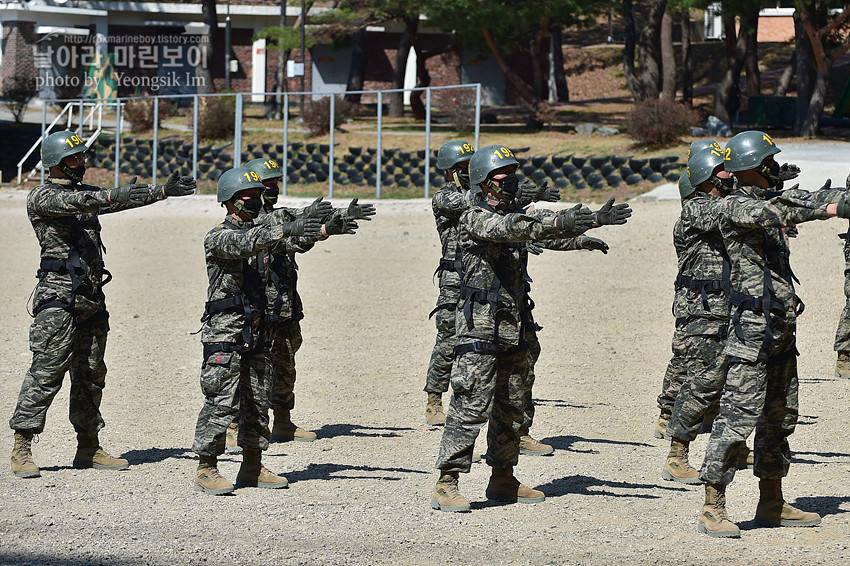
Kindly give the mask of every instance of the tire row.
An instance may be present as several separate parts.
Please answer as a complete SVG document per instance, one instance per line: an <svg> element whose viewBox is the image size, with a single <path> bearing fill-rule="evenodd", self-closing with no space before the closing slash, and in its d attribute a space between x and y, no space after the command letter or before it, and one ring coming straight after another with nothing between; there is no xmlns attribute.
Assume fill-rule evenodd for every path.
<svg viewBox="0 0 850 566"><path fill-rule="evenodd" d="M520 165L517 173L521 180L530 179L538 184L546 182L563 189L567 188L600 190L643 182L658 183L665 181L676 182L683 166L675 156L642 159L610 155L589 157L572 155L555 154L535 157L516 157ZM330 172L328 144L295 142L290 144L285 158L287 179L290 184L327 182ZM409 187L425 187L425 150L409 152L398 149L382 149L380 178L382 186ZM348 147L345 151L335 150L334 182L347 185L374 186L378 177L376 148ZM126 137L121 140L120 173L151 178L153 161L152 140ZM158 140L157 169L161 175L177 169L181 175L192 175L192 143L176 138ZM215 181L233 165L232 146L228 144L220 147L209 145L198 146L198 178ZM243 162L258 158L271 158L283 165L283 144L248 144L241 156ZM99 138L90 166L110 169L114 167L114 139ZM430 185L437 188L443 184L443 175L435 169L436 151L430 161Z"/></svg>

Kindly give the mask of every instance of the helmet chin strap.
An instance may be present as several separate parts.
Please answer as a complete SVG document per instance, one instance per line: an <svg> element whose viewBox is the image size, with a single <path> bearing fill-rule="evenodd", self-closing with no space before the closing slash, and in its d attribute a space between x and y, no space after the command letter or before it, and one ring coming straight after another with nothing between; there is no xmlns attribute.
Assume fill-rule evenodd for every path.
<svg viewBox="0 0 850 566"><path fill-rule="evenodd" d="M71 168L67 166L64 162L60 161L57 167L63 174L74 183L82 183L82 178L75 173Z"/></svg>

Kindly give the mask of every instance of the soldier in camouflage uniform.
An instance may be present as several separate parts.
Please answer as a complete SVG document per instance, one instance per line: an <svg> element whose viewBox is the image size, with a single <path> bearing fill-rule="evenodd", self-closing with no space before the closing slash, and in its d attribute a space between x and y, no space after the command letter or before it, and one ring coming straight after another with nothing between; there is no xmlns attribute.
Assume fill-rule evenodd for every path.
<svg viewBox="0 0 850 566"><path fill-rule="evenodd" d="M436 273L439 283L439 294L436 307L429 316L435 316L437 334L427 370L425 391L428 397L425 410L425 420L427 425L440 426L446 423L442 402L442 394L448 391L452 365L454 360L455 334L455 312L460 295L461 255L457 238L457 223L460 215L474 203L478 193L469 191L468 162L474 152L472 144L464 140L453 140L441 145L437 155L437 168L445 173L446 183L432 198L432 209L442 250L442 255Z"/></svg>
<svg viewBox="0 0 850 566"><path fill-rule="evenodd" d="M780 479L787 474L790 463L790 450L787 439L794 430L798 415L798 385L795 338L796 318L803 306L795 292L783 227L835 216L850 217L850 205L839 191L817 194L793 189L770 196L766 192L780 183L780 167L772 157L780 151L766 133L750 131L738 134L729 141L724 151L725 169L736 175L735 191L721 202L720 229L730 263L730 288L728 292L731 312L726 350L729 366L719 414L714 424L700 475L706 486L705 501L699 521L699 531L714 537L739 537L741 532L730 519L725 508L725 489L734 477L740 455L751 432L756 429L754 473L759 479L760 498L756 510L755 522L767 526L808 526L820 524L818 514L801 511L784 502Z"/></svg>
<svg viewBox="0 0 850 566"><path fill-rule="evenodd" d="M688 484L701 484L698 471L688 463L688 444L696 438L705 413L718 398L725 382L727 364L724 352L728 326L729 308L724 291L729 265L719 228L720 211L723 196L732 189L734 179L731 174L723 170L723 151L717 146L704 149L691 156L687 169L680 178L679 187L683 202L682 212L675 229L680 246L678 256L679 272L676 279L676 299L673 306L677 332L681 334L686 376L678 392L666 432L671 438L670 451L662 471L662 478Z"/></svg>
<svg viewBox="0 0 850 566"><path fill-rule="evenodd" d="M436 466L441 472L432 494L431 507L450 512L468 512L471 506L458 489L459 472L469 472L475 440L482 426L489 421L487 463L494 469L485 494L489 499L529 503L542 501L545 494L522 485L513 475L513 466L517 463L519 447L519 429L523 419L528 362L527 346L523 342L529 306L521 256L523 242L551 238L574 237L597 224L624 224L631 212L627 205L607 206L595 213L580 205L557 213L540 209L528 213L510 208L519 186L515 171L518 164L509 148L496 145L479 149L470 160L470 184L482 188L482 197L476 205L463 213L459 221L459 237L462 253L461 301L456 312L457 343L451 377L453 392Z"/></svg>
<svg viewBox="0 0 850 566"><path fill-rule="evenodd" d="M685 379L687 371L686 365L685 338L684 332L677 323L674 328L674 333L672 341L672 356L669 362L663 379L661 391L657 399L658 406L660 413L653 432L655 438L661 439L667 437L666 430L678 393ZM687 159L705 149L714 147L720 151L720 146L715 141L708 139L701 139L692 143L689 147ZM673 229L673 243L677 258L677 262L681 263L681 255L684 250L680 225L678 220ZM674 300L674 304L685 291L677 288ZM680 183L680 193L682 188Z"/></svg>
<svg viewBox="0 0 850 566"><path fill-rule="evenodd" d="M227 218L207 234L204 243L209 286L202 327L203 361L200 381L205 400L197 421L193 451L200 456L194 490L216 495L232 492L235 487L217 471L217 458L224 452L226 430L235 417L239 416L238 443L243 450L243 461L236 479L236 487L249 486L273 489L287 487L287 480L267 470L261 463L261 451L267 449L269 440L268 411L272 384L270 362L267 354L269 337L266 323L267 297L263 278L265 257L263 251L285 246L285 239L290 236L319 237L321 223L317 218L309 216L294 220L284 211L270 213L262 224L254 224L262 207L260 196L263 185L257 173L245 168L235 168L223 173L218 182L218 201L227 208Z"/></svg>
<svg viewBox="0 0 850 566"><path fill-rule="evenodd" d="M40 471L34 462L31 451L32 437L44 430L47 410L60 389L66 372L70 373L71 385L69 418L77 433L78 447L73 462L74 467L119 470L128 468L127 460L110 456L99 446L98 433L105 425L99 409L106 376L106 367L103 361L109 327L103 287L112 278L103 263L103 252L98 215L144 206L172 196L191 194L195 186L194 179L171 176L165 185L136 184L134 180L115 189L102 189L83 183L87 147L78 135L69 130L47 135L41 146L42 164L50 170L47 182L33 189L27 197L27 213L41 247L41 259L33 301L33 322L30 329L30 347L33 353L32 364L24 379L15 411L9 423L14 432L14 446L11 456L12 470L17 477L40 477Z"/></svg>
<svg viewBox="0 0 850 566"><path fill-rule="evenodd" d="M841 314L837 328L834 345L834 349L837 353L837 359L834 374L836 378L850 379L850 227L848 227L848 231L838 235L844 242L843 249L845 258L844 283L845 305ZM847 190L850 190L850 176L848 176L845 183Z"/></svg>
<svg viewBox="0 0 850 566"><path fill-rule="evenodd" d="M375 213L374 205L358 203L358 199L354 199L346 209L333 209L331 204L319 198L306 209L276 208L282 174L276 160L259 158L248 162L245 167L257 173L264 186L261 197L264 204L256 223L265 223L272 213L293 221L302 216L315 216L322 224L320 238L308 238L301 236L290 237L274 248L264 250L265 279L267 300L267 325L270 342L269 356L271 361L273 386L270 401L274 417L270 440L274 443L293 441L310 442L316 439L315 433L296 426L291 419L291 412L295 404L294 388L296 377L295 356L302 343L300 321L304 318L301 299L297 290L297 264L295 260L295 253L305 253L313 248L316 242L337 234L353 234L358 226L355 219L370 220ZM236 427L228 428L228 438Z"/></svg>

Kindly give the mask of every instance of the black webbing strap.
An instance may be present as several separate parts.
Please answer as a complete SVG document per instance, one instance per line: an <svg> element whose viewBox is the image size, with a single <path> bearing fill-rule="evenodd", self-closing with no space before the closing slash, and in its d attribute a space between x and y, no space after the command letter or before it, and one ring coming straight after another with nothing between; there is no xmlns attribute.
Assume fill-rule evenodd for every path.
<svg viewBox="0 0 850 566"><path fill-rule="evenodd" d="M674 289L687 289L693 292L700 292L704 310L709 310L708 297L708 293L723 291L724 287L723 280L700 279L696 279L686 275L678 274L674 284Z"/></svg>
<svg viewBox="0 0 850 566"><path fill-rule="evenodd" d="M34 317L40 312L48 308L61 308L73 314L77 291L85 279L86 271L82 264L78 249L73 244L69 249L69 256L65 259L45 257L41 258L40 265L36 275L37 279L42 280L51 272L63 275L68 274L71 280L71 295L68 302L57 300L48 301L33 309L32 316ZM111 279L111 275L104 270L108 275L107 282Z"/></svg>
<svg viewBox="0 0 850 566"><path fill-rule="evenodd" d="M429 319L433 317L437 312L444 309L448 310L449 309L455 309L457 305L453 303L443 303L438 305L429 313L428 317Z"/></svg>
<svg viewBox="0 0 850 566"><path fill-rule="evenodd" d="M232 352L241 352L242 350L238 344L219 342L213 343L203 343L203 352L204 362L211 355L218 352L223 352L227 353Z"/></svg>
<svg viewBox="0 0 850 566"><path fill-rule="evenodd" d="M455 358L458 358L463 355L470 352L487 355L491 355L495 356L498 355L498 348L492 343L480 341L456 345L454 351Z"/></svg>

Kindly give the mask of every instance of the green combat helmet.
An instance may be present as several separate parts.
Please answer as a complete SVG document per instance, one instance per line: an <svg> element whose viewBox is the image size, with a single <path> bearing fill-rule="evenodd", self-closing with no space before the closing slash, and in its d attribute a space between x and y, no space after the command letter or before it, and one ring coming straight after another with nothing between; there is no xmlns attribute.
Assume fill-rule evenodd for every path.
<svg viewBox="0 0 850 566"><path fill-rule="evenodd" d="M46 168L57 167L71 180L77 182L81 182L82 178L66 165L62 161L65 157L83 152L87 152L89 149L85 144L78 134L72 131L67 130L49 134L42 142L41 147L41 153L42 163Z"/></svg>
<svg viewBox="0 0 850 566"><path fill-rule="evenodd" d="M685 171L681 173L678 183L678 186L681 198L684 199L690 196L694 193L696 189L691 183L689 179L688 173L689 172Z"/></svg>
<svg viewBox="0 0 850 566"><path fill-rule="evenodd" d="M719 144L715 141L710 139L705 138L696 141L692 143L689 147L687 157L688 161L693 155L707 148L714 148L719 151L723 151Z"/></svg>
<svg viewBox="0 0 850 566"><path fill-rule="evenodd" d="M739 172L759 168L765 159L780 152L769 135L759 131L748 131L737 134L727 142L724 154L724 168L730 172Z"/></svg>
<svg viewBox="0 0 850 566"><path fill-rule="evenodd" d="M459 140L452 140L443 144L438 151L437 158L437 169L445 171L449 169L458 163L465 161L469 161L472 156L475 152L473 145L467 141L458 139Z"/></svg>
<svg viewBox="0 0 850 566"><path fill-rule="evenodd" d="M250 161L245 164L244 167L255 172L259 175L261 181L271 179L282 178L282 172L280 167L276 160L270 159L258 158Z"/></svg>
<svg viewBox="0 0 850 566"><path fill-rule="evenodd" d="M709 147L698 152L689 158L687 166L687 170L690 183L695 188L706 180L711 180L714 185L718 184L719 180L715 183L716 176L714 174L715 169L724 163L723 151L718 148Z"/></svg>
<svg viewBox="0 0 850 566"><path fill-rule="evenodd" d="M232 199L234 195L240 191L254 188L262 190L264 186L261 181L259 174L245 167L237 167L224 172L218 180L217 189L217 202L223 203Z"/></svg>
<svg viewBox="0 0 850 566"><path fill-rule="evenodd" d="M476 186L484 182L492 171L506 166L513 165L518 166L519 164L511 150L505 146L499 145L489 145L475 152L469 162L470 182L471 186Z"/></svg>
<svg viewBox="0 0 850 566"><path fill-rule="evenodd" d="M280 167L276 160L270 159L259 158L247 162L244 167L257 173L264 185L264 189L261 194L262 200L267 207L272 207L278 202L279 188L278 184L283 175ZM271 180L275 182L268 182Z"/></svg>

